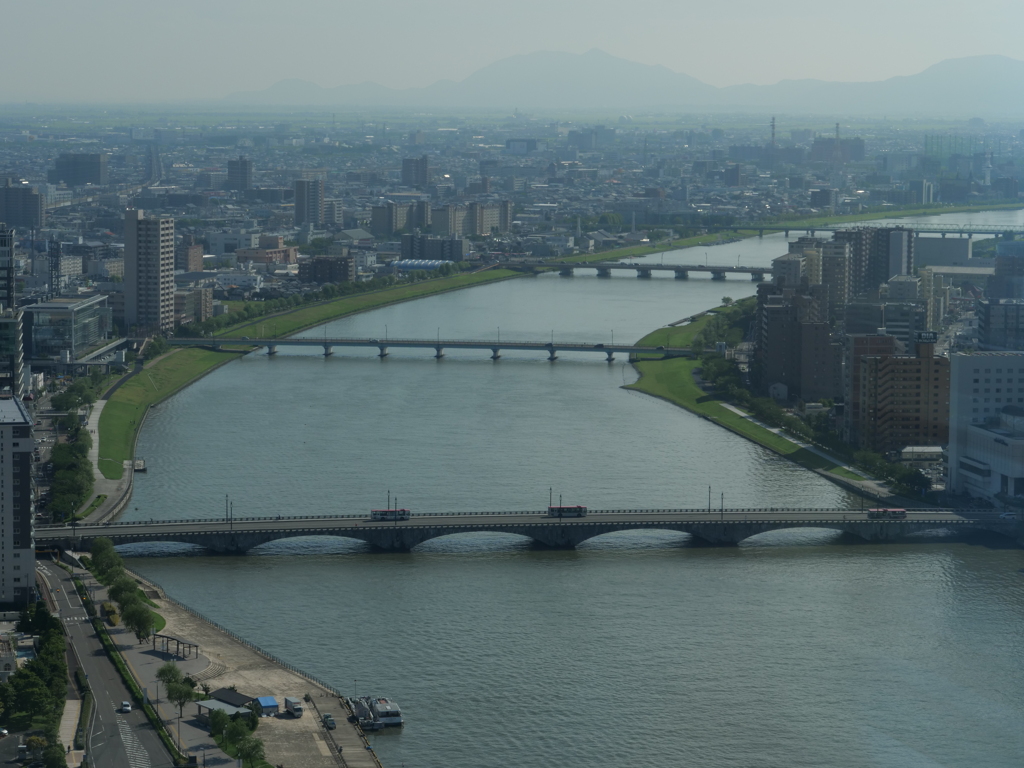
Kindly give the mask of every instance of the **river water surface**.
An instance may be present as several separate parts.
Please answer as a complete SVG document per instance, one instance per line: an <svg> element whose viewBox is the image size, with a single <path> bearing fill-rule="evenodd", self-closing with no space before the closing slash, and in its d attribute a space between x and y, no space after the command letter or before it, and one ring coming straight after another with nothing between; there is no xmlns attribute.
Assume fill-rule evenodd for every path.
<svg viewBox="0 0 1024 768"><path fill-rule="evenodd" d="M767 533L732 549L694 547L683 533L627 532L599 537L570 552L538 550L516 536L475 534L437 539L403 555L373 553L355 540L294 539L266 545L245 557L148 557L153 547L135 547L128 562L175 596L268 650L349 692L389 694L403 706L408 726L371 737L385 766L680 766L1011 766L1023 752L1024 556L991 540L960 541L940 533L897 545L862 545L823 530ZM228 493L239 515L360 513L385 502L388 489L415 512L541 509L552 493L593 508L701 506L709 502L731 506L837 506L850 502L836 486L684 411L619 387L636 376L624 362L569 354L550 364L541 353L451 353L437 362L427 350L394 352L387 360L354 349L325 360L309 351L282 350L274 359L258 353L225 366L151 411L138 445L150 471L139 477L127 519L220 517ZM659 326L755 290L749 279L599 278L583 269L573 278L524 278L410 302L336 321L306 335L527 340L632 341ZM766 265L787 248L780 236L651 257L665 262ZM1020 223L1021 212L974 214L985 222Z"/></svg>

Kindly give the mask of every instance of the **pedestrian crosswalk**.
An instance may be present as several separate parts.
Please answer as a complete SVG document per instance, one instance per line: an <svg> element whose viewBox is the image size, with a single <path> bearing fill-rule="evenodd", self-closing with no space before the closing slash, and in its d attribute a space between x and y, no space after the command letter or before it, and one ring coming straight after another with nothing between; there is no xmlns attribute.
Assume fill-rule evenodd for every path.
<svg viewBox="0 0 1024 768"><path fill-rule="evenodd" d="M125 746L130 768L150 768L151 765L149 755L133 731L129 723L119 716L116 716L116 721L121 738Z"/></svg>

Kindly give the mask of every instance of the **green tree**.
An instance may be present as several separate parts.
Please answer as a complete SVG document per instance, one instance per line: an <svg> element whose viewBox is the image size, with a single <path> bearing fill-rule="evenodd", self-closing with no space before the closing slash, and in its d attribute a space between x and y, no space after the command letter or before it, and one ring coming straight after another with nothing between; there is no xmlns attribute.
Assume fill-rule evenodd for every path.
<svg viewBox="0 0 1024 768"><path fill-rule="evenodd" d="M250 736L250 731L245 722L240 719L232 719L224 729L223 734L224 739L228 744L237 746L242 740Z"/></svg>
<svg viewBox="0 0 1024 768"><path fill-rule="evenodd" d="M66 768L67 762L67 758L65 750L58 744L52 744L45 749L43 756L43 762L44 768Z"/></svg>
<svg viewBox="0 0 1024 768"><path fill-rule="evenodd" d="M138 592L138 583L125 573L115 579L110 585L108 589L108 595L122 607L122 614L126 608L132 604L139 601Z"/></svg>
<svg viewBox="0 0 1024 768"><path fill-rule="evenodd" d="M263 742L255 736L249 735L244 738L236 745L237 755L252 768L255 766L257 760L261 760L265 759L265 751Z"/></svg>
<svg viewBox="0 0 1024 768"><path fill-rule="evenodd" d="M172 660L162 665L158 670L156 674L157 680L163 683L166 691L169 691L171 685L181 683L182 679L182 674L180 669Z"/></svg>
<svg viewBox="0 0 1024 768"><path fill-rule="evenodd" d="M15 710L28 713L33 717L47 714L53 709L53 701L49 690L44 682L33 672L23 670L22 672L12 677L15 693Z"/></svg>
<svg viewBox="0 0 1024 768"><path fill-rule="evenodd" d="M723 305L728 306L733 305L734 301L731 297L727 296L723 296L721 301Z"/></svg>
<svg viewBox="0 0 1024 768"><path fill-rule="evenodd" d="M25 745L32 754L37 758L39 757L43 749L47 747L48 743L46 739L41 736L34 735L28 737L25 742Z"/></svg>
<svg viewBox="0 0 1024 768"><path fill-rule="evenodd" d="M209 715L210 733L212 737L215 737L223 735L227 727L231 722L229 717L223 710L212 710Z"/></svg>
<svg viewBox="0 0 1024 768"><path fill-rule="evenodd" d="M146 641L154 633L155 621L153 614L147 606L137 601L128 606L122 614L123 625L134 633L139 643Z"/></svg>
<svg viewBox="0 0 1024 768"><path fill-rule="evenodd" d="M183 706L193 700L192 689L180 681L170 684L167 688L167 699L179 708L179 717L183 715Z"/></svg>

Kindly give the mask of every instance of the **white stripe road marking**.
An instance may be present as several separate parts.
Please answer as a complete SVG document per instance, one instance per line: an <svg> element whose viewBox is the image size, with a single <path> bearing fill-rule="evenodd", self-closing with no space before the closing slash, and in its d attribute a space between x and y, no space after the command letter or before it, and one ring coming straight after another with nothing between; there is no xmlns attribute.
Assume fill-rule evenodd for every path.
<svg viewBox="0 0 1024 768"><path fill-rule="evenodd" d="M121 716L116 716L116 719L121 738L125 746L129 762L130 768L150 768L151 765L148 753L137 738L130 725Z"/></svg>

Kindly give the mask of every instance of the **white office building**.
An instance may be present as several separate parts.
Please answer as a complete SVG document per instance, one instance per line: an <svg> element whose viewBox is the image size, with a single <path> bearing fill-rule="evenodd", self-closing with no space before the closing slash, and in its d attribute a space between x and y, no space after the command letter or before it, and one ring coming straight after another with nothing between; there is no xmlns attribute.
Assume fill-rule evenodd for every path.
<svg viewBox="0 0 1024 768"><path fill-rule="evenodd" d="M1024 352L978 352L969 354L954 354L951 358L949 473L949 489L956 493L985 499L1002 508L1024 507Z"/></svg>
<svg viewBox="0 0 1024 768"><path fill-rule="evenodd" d="M21 400L17 398L0 399L0 604L23 604L29 601L34 580L34 514L32 468L34 441L32 434L32 420Z"/></svg>

